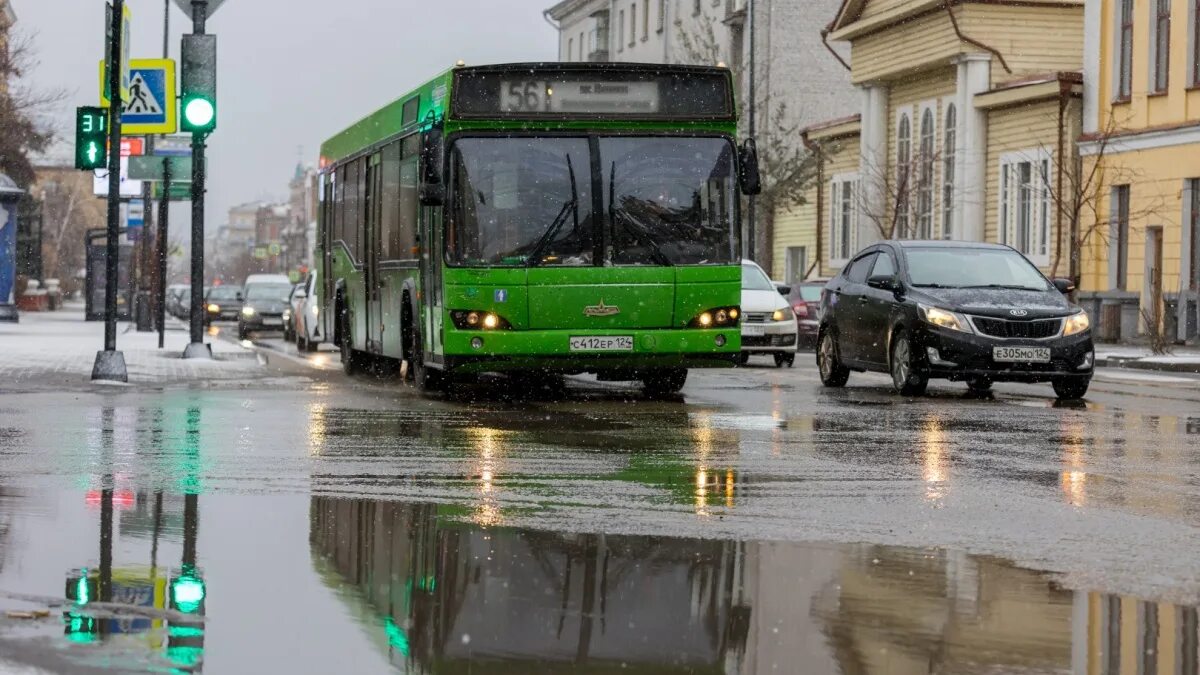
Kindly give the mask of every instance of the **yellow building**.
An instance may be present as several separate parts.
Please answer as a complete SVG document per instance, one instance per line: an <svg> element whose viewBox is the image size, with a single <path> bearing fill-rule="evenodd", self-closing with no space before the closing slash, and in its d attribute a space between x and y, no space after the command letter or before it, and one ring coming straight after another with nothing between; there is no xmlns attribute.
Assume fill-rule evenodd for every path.
<svg viewBox="0 0 1200 675"><path fill-rule="evenodd" d="M1028 1L984 0L846 0L827 30L829 40L850 43L851 81L860 89L862 102L857 118L812 126L804 133L810 148L818 148L823 159L819 184L794 216L781 220L775 243L776 276L784 276L789 249L804 246L813 261L809 278L833 275L863 246L884 238L928 238L1004 242L1020 249L1049 274L1068 275L1071 222L1056 205L1078 177L1074 140L1081 131L1084 0Z"/></svg>
<svg viewBox="0 0 1200 675"><path fill-rule="evenodd" d="M1088 86L1085 98L1084 133L1080 147L1086 173L1095 169L1095 188L1091 195L1093 217L1084 229L1084 252L1082 286L1099 320L1101 337L1126 338L1151 330L1170 339L1189 339L1197 336L1197 297L1200 292L1200 97L1200 10L1195 0L1088 0L1086 11L1085 67Z"/></svg>

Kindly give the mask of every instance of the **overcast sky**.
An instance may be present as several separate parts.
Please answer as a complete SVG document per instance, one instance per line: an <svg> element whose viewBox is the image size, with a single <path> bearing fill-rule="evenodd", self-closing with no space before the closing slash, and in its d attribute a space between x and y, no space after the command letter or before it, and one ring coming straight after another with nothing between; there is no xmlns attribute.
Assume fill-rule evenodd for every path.
<svg viewBox="0 0 1200 675"><path fill-rule="evenodd" d="M206 218L209 234L225 221L228 207L254 199L286 199L287 184L298 161L314 165L321 141L461 59L470 64L552 59L556 56L555 32L541 16L552 0L226 0L209 22L208 32L218 35L218 129L210 139L210 176ZM69 95L55 119L64 137L72 134L74 107L98 103L97 64L103 52L104 4L103 0L9 0L18 15L17 31L33 34L40 63L30 78L35 84L65 88ZM133 13L132 58L161 58L164 0L126 0ZM191 29L190 20L171 0L171 57L177 59L181 34ZM61 154L69 162L69 150Z"/></svg>

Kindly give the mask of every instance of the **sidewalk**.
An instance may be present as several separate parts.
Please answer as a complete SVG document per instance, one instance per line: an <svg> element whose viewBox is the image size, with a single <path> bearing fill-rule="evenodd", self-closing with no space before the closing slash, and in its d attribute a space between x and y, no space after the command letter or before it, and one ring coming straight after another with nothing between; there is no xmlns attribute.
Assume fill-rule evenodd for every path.
<svg viewBox="0 0 1200 675"><path fill-rule="evenodd" d="M1169 354L1155 356L1148 347L1113 345L1096 345L1096 367L1123 368L1182 373L1200 373L1200 349L1192 347L1172 347Z"/></svg>
<svg viewBox="0 0 1200 675"><path fill-rule="evenodd" d="M0 386L32 384L72 387L89 383L96 352L103 348L104 322L85 322L83 304L69 304L57 312L23 312L18 324L0 324ZM130 323L118 323L117 348L124 354L130 385L163 384L218 380L230 381L263 375L266 371L253 350L205 335L213 350L213 359L183 360L181 355L189 340L189 333L181 322L168 317L163 350L157 348L158 333L136 333Z"/></svg>

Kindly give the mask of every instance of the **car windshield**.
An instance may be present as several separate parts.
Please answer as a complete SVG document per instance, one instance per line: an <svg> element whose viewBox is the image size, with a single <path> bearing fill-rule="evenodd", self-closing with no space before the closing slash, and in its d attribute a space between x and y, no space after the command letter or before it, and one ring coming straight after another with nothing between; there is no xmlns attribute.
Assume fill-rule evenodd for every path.
<svg viewBox="0 0 1200 675"><path fill-rule="evenodd" d="M451 150L452 190L446 248L449 263L472 266L544 266L726 264L737 260L739 245L736 223L736 188L732 144L725 138L601 138L594 143L583 137L460 138ZM595 210L597 201L604 206L602 213Z"/></svg>
<svg viewBox="0 0 1200 675"><path fill-rule="evenodd" d="M806 302L816 302L820 301L823 286L815 285L801 285L798 290L799 298Z"/></svg>
<svg viewBox="0 0 1200 675"><path fill-rule="evenodd" d="M284 301L287 299L292 287L286 284L264 284L260 285L252 285L247 287L245 300L248 302L263 301Z"/></svg>
<svg viewBox="0 0 1200 675"><path fill-rule="evenodd" d="M775 291L776 287L759 267L755 265L742 264L742 290Z"/></svg>
<svg viewBox="0 0 1200 675"><path fill-rule="evenodd" d="M236 300L238 295L241 291L241 287L221 286L210 290L208 294L208 299L217 301L222 300Z"/></svg>
<svg viewBox="0 0 1200 675"><path fill-rule="evenodd" d="M998 248L930 248L906 248L906 256L910 281L916 287L949 288L1010 288L1043 291L1051 287L1046 279L1025 257L1013 250Z"/></svg>

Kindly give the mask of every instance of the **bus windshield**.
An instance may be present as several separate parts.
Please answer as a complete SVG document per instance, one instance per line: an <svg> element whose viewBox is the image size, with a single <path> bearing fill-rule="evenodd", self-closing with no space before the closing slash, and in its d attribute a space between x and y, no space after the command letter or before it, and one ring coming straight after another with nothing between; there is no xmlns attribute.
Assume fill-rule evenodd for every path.
<svg viewBox="0 0 1200 675"><path fill-rule="evenodd" d="M597 138L567 137L463 138L452 149L453 176L451 214L447 237L447 260L452 264L470 266L556 266L726 264L738 261L739 245L736 223L736 180L733 148L729 139L700 137L622 137ZM600 190L604 213L594 213L594 193Z"/></svg>

